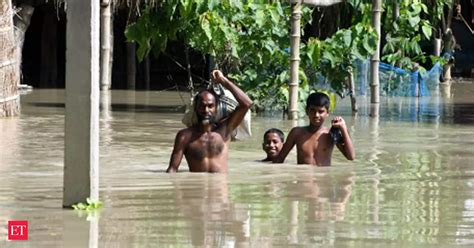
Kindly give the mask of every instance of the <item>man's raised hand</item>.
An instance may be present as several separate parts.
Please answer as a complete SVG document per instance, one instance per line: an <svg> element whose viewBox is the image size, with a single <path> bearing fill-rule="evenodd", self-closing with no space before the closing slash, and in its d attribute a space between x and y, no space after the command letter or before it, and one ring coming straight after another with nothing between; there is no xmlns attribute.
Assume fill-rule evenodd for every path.
<svg viewBox="0 0 474 248"><path fill-rule="evenodd" d="M211 77L214 82L221 84L225 83L225 79L226 79L222 72L219 70L213 70L211 74Z"/></svg>

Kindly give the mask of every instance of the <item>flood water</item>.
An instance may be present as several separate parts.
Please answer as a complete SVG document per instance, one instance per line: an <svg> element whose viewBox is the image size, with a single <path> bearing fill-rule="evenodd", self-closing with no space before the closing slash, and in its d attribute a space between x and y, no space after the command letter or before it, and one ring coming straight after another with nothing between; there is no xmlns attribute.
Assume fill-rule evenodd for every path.
<svg viewBox="0 0 474 248"><path fill-rule="evenodd" d="M228 174L189 173L184 158L178 174L163 173L167 167L175 134L181 128L182 104L189 96L183 92L183 101L176 92L148 92L114 91L107 97L101 113L100 170L100 198L105 207L98 212L89 214L62 209L64 138L64 90L35 90L22 97L22 115L18 118L0 119L0 223L0 247L162 247L166 246L229 247L435 247L474 246L474 82L463 82L452 86L451 90L439 96L420 98L381 98L380 118L368 118L367 99L359 98L360 108L358 116L352 118L347 98L338 102L335 113L344 117L352 135L357 157L355 161L348 161L335 149L332 167L315 167L296 164L295 150L291 152L285 164L269 164L256 161L265 157L261 147L263 132L270 127L278 127L287 133L292 126L307 124L304 118L297 123L281 120L280 115L252 118L253 137L232 143ZM7 220L29 220L29 241L7 241Z"/></svg>

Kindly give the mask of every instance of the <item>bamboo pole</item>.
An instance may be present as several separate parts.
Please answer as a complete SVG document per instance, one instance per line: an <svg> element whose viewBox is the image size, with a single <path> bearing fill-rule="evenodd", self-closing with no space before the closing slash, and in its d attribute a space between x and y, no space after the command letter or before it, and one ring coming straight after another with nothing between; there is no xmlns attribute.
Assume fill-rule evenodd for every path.
<svg viewBox="0 0 474 248"><path fill-rule="evenodd" d="M372 56L371 61L371 81L370 85L371 93L371 104L378 104L380 100L379 99L379 71L380 49L381 25L381 17L382 5L381 0L372 0L372 9L373 13L372 20L372 24L378 36L377 40L377 44L375 52ZM378 116L378 107L372 107L370 115L373 116Z"/></svg>
<svg viewBox="0 0 474 248"><path fill-rule="evenodd" d="M301 1L296 1L298 2L292 4L291 24L290 55L290 66L289 101L289 108L288 119L293 120L298 118L298 107L297 105L298 101L299 67L300 57L299 53L300 39L301 30L300 32L301 8Z"/></svg>
<svg viewBox="0 0 474 248"><path fill-rule="evenodd" d="M18 56L19 54L16 48L16 44L14 32L13 17L12 4L11 0L2 0L0 3L0 117L8 117L20 115L20 104L19 100L18 87L20 76L20 67L18 61Z"/></svg>
<svg viewBox="0 0 474 248"><path fill-rule="evenodd" d="M111 86L110 72L111 68L110 64L111 52L111 2L108 0L102 0L101 3L101 69L100 73L101 75L101 79L100 86L101 90L109 90Z"/></svg>

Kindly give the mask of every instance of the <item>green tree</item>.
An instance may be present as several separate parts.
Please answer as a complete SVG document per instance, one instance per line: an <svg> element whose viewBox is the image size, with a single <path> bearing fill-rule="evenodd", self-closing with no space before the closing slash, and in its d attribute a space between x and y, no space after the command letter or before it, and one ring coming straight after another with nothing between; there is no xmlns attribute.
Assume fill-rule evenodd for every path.
<svg viewBox="0 0 474 248"><path fill-rule="evenodd" d="M287 99L288 65L289 55L286 50L289 46L289 24L290 8L289 4L278 1L265 2L261 1L234 1L230 0L212 1L171 0L164 1L157 7L146 6L138 20L127 28L126 35L129 41L136 41L139 45L137 54L140 60L150 52L157 55L164 51L169 41L179 40L189 47L202 53L214 56L217 66L226 69L231 76L238 81L254 100L254 105L259 109L269 106L279 106L286 105ZM310 19L310 8L304 7L303 12L302 24L307 23Z"/></svg>
<svg viewBox="0 0 474 248"><path fill-rule="evenodd" d="M306 68L308 77L310 77L312 82L318 82L317 77L312 72L320 73L324 76L325 82L331 86L331 89L342 97L346 94L351 95L352 111L357 111L354 88L353 71L353 64L358 60L365 60L369 56L374 53L376 46L377 35L370 25L361 22L348 29L342 29L338 31L331 37L323 41L314 38L310 38L306 46L306 53L308 61L304 63ZM316 66L316 70L311 67Z"/></svg>
<svg viewBox="0 0 474 248"><path fill-rule="evenodd" d="M427 52L423 50L423 42L427 43L435 38L439 38L444 35L449 17L449 10L452 6L454 0L388 0L383 3L384 14L382 30L382 35L385 39L382 51L382 60L386 62L405 69L412 70L421 62L425 62L427 58L431 58L438 62L440 58L429 56ZM367 20L371 14L369 10L371 6L371 0L348 0L354 9L354 13L353 22L357 22Z"/></svg>

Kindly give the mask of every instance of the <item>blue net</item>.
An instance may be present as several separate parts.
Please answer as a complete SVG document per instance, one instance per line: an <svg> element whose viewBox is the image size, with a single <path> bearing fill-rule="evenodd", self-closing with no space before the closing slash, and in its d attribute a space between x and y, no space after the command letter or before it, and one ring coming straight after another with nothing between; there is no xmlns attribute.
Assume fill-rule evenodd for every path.
<svg viewBox="0 0 474 248"><path fill-rule="evenodd" d="M394 96L415 97L430 96L435 93L440 82L440 76L442 71L442 67L438 62L429 70L422 69L412 72L381 62L379 64L379 87L381 96ZM365 60L363 61L359 60L353 64L353 72L356 95L361 96L366 96L370 95L370 60ZM315 71L309 70L308 77L314 78L310 86L314 88L332 91L330 84L322 74ZM352 92L344 92L344 95L348 95Z"/></svg>
<svg viewBox="0 0 474 248"><path fill-rule="evenodd" d="M430 96L436 90L436 86L440 83L440 76L442 69L441 65L437 63L428 71L423 69L412 72L381 62L380 63L379 68L380 96L404 96L408 97L423 96ZM357 61L354 66L354 75L356 87L356 91L358 95L370 95L370 89L369 85L370 77L370 63L369 59L364 61Z"/></svg>

